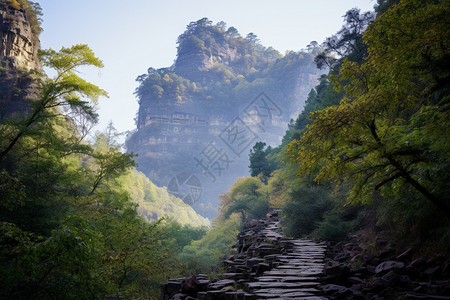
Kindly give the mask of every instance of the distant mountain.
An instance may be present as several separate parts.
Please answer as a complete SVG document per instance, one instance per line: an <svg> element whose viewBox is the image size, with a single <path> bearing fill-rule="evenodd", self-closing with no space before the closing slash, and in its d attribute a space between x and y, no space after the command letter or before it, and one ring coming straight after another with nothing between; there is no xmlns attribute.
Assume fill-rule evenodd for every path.
<svg viewBox="0 0 450 300"><path fill-rule="evenodd" d="M218 195L226 191L237 177L248 174L248 151L258 140L273 144L278 143L286 130L291 119L299 113L310 90L316 85L320 72L315 66L314 56L320 49L310 45L308 50L297 52L292 51L282 55L273 48L261 45L256 35L250 32L244 39L234 27L227 28L223 21L214 25L206 18L188 24L186 31L178 37L178 51L174 66L159 69L149 68L147 73L136 78L139 83L136 93L139 103L139 110L136 121L137 129L127 138L127 149L138 154L138 168L159 185L167 186L168 190L183 198L173 185L178 176L189 178L200 183L191 187L197 190L196 196L188 198L191 205L204 216L215 217Z"/></svg>

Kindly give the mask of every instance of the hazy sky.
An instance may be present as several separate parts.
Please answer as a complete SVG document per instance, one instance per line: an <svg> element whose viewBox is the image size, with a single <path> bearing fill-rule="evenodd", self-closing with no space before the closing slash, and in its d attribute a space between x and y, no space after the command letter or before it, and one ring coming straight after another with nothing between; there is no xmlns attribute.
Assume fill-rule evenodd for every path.
<svg viewBox="0 0 450 300"><path fill-rule="evenodd" d="M363 11L372 10L376 0L270 0L221 0L167 0L163 1L146 0L35 0L42 6L44 15L42 26L44 30L40 37L42 48L52 48L56 50L76 44L88 44L103 61L106 66L99 71L83 70L84 77L109 92L110 99L101 99L99 105L100 123L96 130L104 129L106 125L111 119L119 131L131 130L135 128L134 119L139 106L133 93L137 86L136 77L146 72L149 67L159 68L171 66L176 56L176 40L190 22L206 17L215 23L225 21L229 27L234 25L243 37L251 31L257 35L264 46L271 46L283 53L287 50L298 51L314 40L320 43L327 37L337 32L342 26L343 16L348 9L358 7Z"/></svg>

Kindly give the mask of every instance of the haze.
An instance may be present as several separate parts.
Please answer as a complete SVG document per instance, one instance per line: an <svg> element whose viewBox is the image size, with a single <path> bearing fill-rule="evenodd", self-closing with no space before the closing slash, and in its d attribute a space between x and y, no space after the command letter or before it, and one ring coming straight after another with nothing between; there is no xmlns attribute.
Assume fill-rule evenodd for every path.
<svg viewBox="0 0 450 300"><path fill-rule="evenodd" d="M236 27L243 36L251 32L256 34L264 46L271 46L283 53L288 50L298 51L314 40L320 43L327 37L333 34L341 27L344 13L352 7L358 7L363 11L372 10L375 0L356 0L334 1L330 0L312 1L211 1L202 0L186 1L153 1L137 0L129 2L116 0L102 1L74 0L38 0L43 9L44 19L42 26L44 30L40 37L42 48L58 49L62 47L82 43L88 44L104 62L105 66L101 71L86 70L86 78L109 92L110 99L101 99L99 106L100 121L95 130L103 130L111 119L118 131L126 131L135 129L134 118L139 107L133 93L137 85L135 78L151 67L157 68L171 66L176 56L176 40L190 22L207 17L215 23L225 21L227 25Z"/></svg>

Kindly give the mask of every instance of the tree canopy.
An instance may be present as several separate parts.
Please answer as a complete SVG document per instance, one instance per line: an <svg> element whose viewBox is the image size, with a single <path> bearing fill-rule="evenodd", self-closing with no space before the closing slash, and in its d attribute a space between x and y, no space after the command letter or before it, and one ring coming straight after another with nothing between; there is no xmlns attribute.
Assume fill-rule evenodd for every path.
<svg viewBox="0 0 450 300"><path fill-rule="evenodd" d="M368 47L368 56L362 64L345 59L338 75L331 77L336 89L344 89L345 95L340 104L311 113L312 123L301 138L292 142L289 147L290 158L300 164L299 174L305 174L317 164L321 169L316 180L334 178L344 183L352 179L348 201L370 202L375 191L383 193L387 190L400 194L406 190L414 190L433 203L449 216L448 182L449 133L448 129L449 115L449 69L447 64L449 57L449 31L448 16L450 7L448 1L400 1L376 20L364 34L364 40Z"/></svg>
<svg viewBox="0 0 450 300"><path fill-rule="evenodd" d="M171 250L176 251L176 247L171 244L162 245L162 240L171 235L170 230L165 234L161 229L161 221L156 220L149 222L138 214L137 205L128 191L132 186L135 193L148 191L138 190L137 177L130 176L134 154L124 154L119 151L120 146L114 142L114 131L111 123L107 132L98 134L94 145L84 142L86 122L94 123L98 117L93 107L99 96L106 96L106 92L80 77L79 66L103 67L102 63L87 45L77 45L60 51L44 50L40 52L42 64L54 70L55 74L52 78L41 72L35 71L34 77L39 93L38 99L30 100L31 111L21 119L17 118L6 120L0 127L0 299L47 299L150 298L158 295L160 282L175 272L180 263ZM165 202L159 189L152 195L150 200ZM201 235L202 231L196 235L185 236L185 244Z"/></svg>

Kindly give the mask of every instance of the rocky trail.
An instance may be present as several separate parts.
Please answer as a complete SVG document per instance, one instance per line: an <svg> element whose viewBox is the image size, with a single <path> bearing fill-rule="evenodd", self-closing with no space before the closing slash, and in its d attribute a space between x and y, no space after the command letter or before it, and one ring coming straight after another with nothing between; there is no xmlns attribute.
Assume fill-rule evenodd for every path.
<svg viewBox="0 0 450 300"><path fill-rule="evenodd" d="M204 275L183 279L170 280L162 286L162 292L161 299L240 299L244 300L253 299L326 299L320 287L320 278L323 274L326 245L322 243L318 243L305 239L291 239L282 235L277 211L267 215L266 220L254 220L247 222L238 237L238 241L236 246L237 254L228 256L223 259L223 263L226 268L226 272L222 274L222 279L214 282L207 279ZM192 286L198 287L191 291Z"/></svg>
<svg viewBox="0 0 450 300"><path fill-rule="evenodd" d="M450 256L423 257L414 257L412 247L398 254L391 245L389 241L379 237L374 238L372 247L378 251L369 251L366 245L361 244L359 236L351 236L347 240L336 243L329 243L327 249L327 258L324 268L324 274L322 278L322 290L329 299L369 299L373 300L392 299L407 299L450 300Z"/></svg>
<svg viewBox="0 0 450 300"><path fill-rule="evenodd" d="M281 233L278 210L267 215L266 219L247 221L237 238L236 254L225 256L222 261L225 271L218 280L211 280L202 274L195 276L170 280L162 285L160 300L217 300L282 299L369 299L373 300L392 299L411 299L450 300L450 257L421 258L413 257L411 248L401 253L396 253L387 240L375 240L377 253L371 253L359 243L360 237L354 236L345 241L334 243L320 243L305 239L293 239L285 237Z"/></svg>
<svg viewBox="0 0 450 300"><path fill-rule="evenodd" d="M267 270L262 272L261 276L253 277L254 281L244 284L248 291L259 299L326 299L320 296L321 292L318 288L319 284L319 277L323 273L325 250L325 245L316 243L310 240L300 239L295 240L286 238L280 234L279 222L276 220L270 220L262 232L267 244L259 246L266 252L263 256L265 263L257 267L255 270L267 268Z"/></svg>

